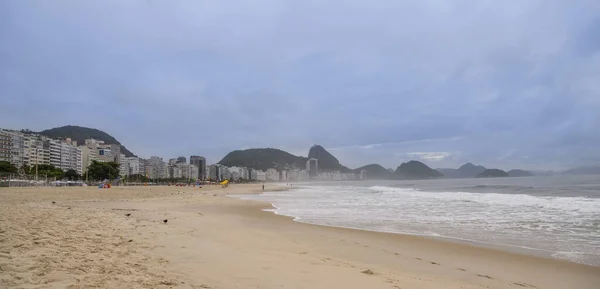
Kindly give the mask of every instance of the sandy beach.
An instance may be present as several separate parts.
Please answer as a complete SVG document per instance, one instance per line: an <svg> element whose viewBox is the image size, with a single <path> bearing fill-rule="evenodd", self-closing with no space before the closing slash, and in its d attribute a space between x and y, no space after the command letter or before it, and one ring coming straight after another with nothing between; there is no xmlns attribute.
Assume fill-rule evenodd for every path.
<svg viewBox="0 0 600 289"><path fill-rule="evenodd" d="M216 186L200 188L186 187L116 187L109 189L85 188L0 188L0 288L265 288L466 288L600 288L600 267L595 267L420 237L317 226L295 222L289 218L262 211L268 204L228 197L227 194L259 193L261 185L232 185L225 189ZM282 189L271 184L267 189Z"/></svg>

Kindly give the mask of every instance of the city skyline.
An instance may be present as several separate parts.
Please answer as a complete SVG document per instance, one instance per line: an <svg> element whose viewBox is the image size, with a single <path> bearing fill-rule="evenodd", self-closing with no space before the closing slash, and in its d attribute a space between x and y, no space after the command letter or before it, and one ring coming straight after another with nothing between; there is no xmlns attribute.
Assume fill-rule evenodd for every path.
<svg viewBox="0 0 600 289"><path fill-rule="evenodd" d="M103 129L141 156L164 155L190 155L202 152L211 164L233 149L274 147L302 157L313 143L324 146L350 168L375 162L389 168L412 159L422 161L433 167L457 167L467 161L497 168L549 169L556 170L600 164L600 44L598 36L600 4L593 0L561 1L430 1L402 2L388 0L315 2L271 1L256 4L184 1L179 2L109 0L100 2L65 1L57 2L1 1L0 8L3 21L0 37L6 45L0 52L0 122L4 128L40 130L70 124Z"/></svg>

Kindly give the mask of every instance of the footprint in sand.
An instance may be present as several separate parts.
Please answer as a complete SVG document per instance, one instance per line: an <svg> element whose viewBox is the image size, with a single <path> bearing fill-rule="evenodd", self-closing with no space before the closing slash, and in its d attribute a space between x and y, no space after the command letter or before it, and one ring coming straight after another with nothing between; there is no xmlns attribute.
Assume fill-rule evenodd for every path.
<svg viewBox="0 0 600 289"><path fill-rule="evenodd" d="M478 278L479 277L490 279L494 279L493 278L487 275L485 275L477 274Z"/></svg>

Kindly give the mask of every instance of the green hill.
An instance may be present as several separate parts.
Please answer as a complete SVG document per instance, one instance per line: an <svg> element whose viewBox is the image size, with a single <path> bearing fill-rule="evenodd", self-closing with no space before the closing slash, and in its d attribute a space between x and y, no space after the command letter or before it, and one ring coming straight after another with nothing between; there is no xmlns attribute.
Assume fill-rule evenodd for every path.
<svg viewBox="0 0 600 289"><path fill-rule="evenodd" d="M259 148L255 149L236 150L229 153L218 163L222 165L232 167L230 166L246 167L265 171L270 168L274 168L278 170L289 169L305 169L307 158L299 157L278 149L270 148Z"/></svg>
<svg viewBox="0 0 600 289"><path fill-rule="evenodd" d="M477 178L486 178L503 177L507 177L509 176L508 173L502 170L496 169L488 169L486 170L478 175L477 174Z"/></svg>
<svg viewBox="0 0 600 289"><path fill-rule="evenodd" d="M360 174L363 169L367 172L366 177L368 179L390 179L393 177L393 173L389 171L380 165L376 164L370 164L353 170L354 173L359 174Z"/></svg>
<svg viewBox="0 0 600 289"><path fill-rule="evenodd" d="M319 171L331 171L350 172L350 169L340 164L337 158L336 158L330 153L321 146L319 145L315 145L310 148L308 155L308 158L314 158L318 159L318 165Z"/></svg>
<svg viewBox="0 0 600 289"><path fill-rule="evenodd" d="M108 144L116 144L121 145L121 152L127 157L131 157L136 156L112 136L100 130L86 127L75 126L67 125L69 126L64 126L50 129L39 132L39 134L52 138L60 139L63 138L70 138L75 141L79 144L85 144L85 139L92 138L103 141Z"/></svg>
<svg viewBox="0 0 600 289"><path fill-rule="evenodd" d="M439 178L443 177L443 174L429 167L423 163L418 161L413 160L406 163L402 163L395 171L394 176L397 179L426 179Z"/></svg>

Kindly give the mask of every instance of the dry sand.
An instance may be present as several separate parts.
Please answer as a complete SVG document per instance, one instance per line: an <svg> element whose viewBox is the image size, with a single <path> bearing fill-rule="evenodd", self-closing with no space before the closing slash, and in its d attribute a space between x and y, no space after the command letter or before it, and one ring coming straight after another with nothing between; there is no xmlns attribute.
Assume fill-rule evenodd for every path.
<svg viewBox="0 0 600 289"><path fill-rule="evenodd" d="M418 237L308 225L295 222L288 218L261 211L267 204L230 198L223 195L259 192L261 185L233 185L226 189L215 187L196 188L186 187L118 187L110 189L84 188L0 188L0 288L291 288L559 288L600 289L600 268Z"/></svg>

